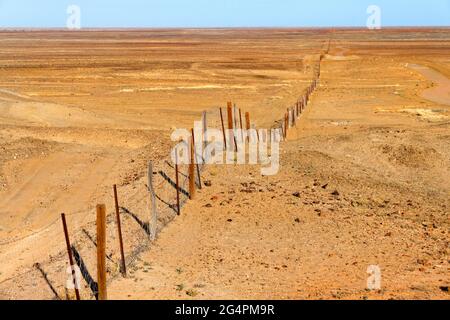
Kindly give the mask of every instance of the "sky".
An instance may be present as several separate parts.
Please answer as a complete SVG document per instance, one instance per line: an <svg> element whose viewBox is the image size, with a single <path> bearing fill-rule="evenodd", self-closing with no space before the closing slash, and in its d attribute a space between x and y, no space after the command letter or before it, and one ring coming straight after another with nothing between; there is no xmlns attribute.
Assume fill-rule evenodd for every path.
<svg viewBox="0 0 450 320"><path fill-rule="evenodd" d="M0 0L0 28L37 28L66 27L69 16L67 9L69 5L77 5L80 9L80 28L121 27L192 27L196 28L209 27L314 27L337 26L365 26L368 18L367 8L371 5L377 5L381 10L381 26L450 26L450 0L311 0L307 1L299 0Z"/></svg>

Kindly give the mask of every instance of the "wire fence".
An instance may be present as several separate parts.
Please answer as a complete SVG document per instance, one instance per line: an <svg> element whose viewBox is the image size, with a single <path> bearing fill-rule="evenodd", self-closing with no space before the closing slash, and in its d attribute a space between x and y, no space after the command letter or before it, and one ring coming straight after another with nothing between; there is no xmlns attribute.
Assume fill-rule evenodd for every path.
<svg viewBox="0 0 450 320"><path fill-rule="evenodd" d="M169 156L149 162L147 175L136 183L131 191L120 185L117 189L121 230L123 238L123 248L125 264L128 276L133 274L140 256L144 251L148 250L163 228L173 220L190 197L189 186L190 179L189 164L180 163L177 167ZM67 256L68 252L63 250L46 260L35 264L27 274L31 278L38 278L46 284L54 299L75 299L73 284L75 278L82 299L98 299L99 287L97 280L97 238L96 221L92 221L79 226L68 225L71 248L77 276L72 278L73 270L68 262ZM106 215L106 270L108 283L124 273L120 246L117 215L112 205ZM274 122L273 128L279 128L283 136L286 140L289 128L295 126L298 119L308 104L310 97L319 83L321 62L324 56L322 55L313 69L314 73L313 79L304 93L299 97L294 105L288 108L284 118ZM201 120L203 133L208 128L218 128L225 129L225 120L233 128L244 129L241 110L229 105L227 118L222 114L222 109L216 109L204 112ZM194 174L196 187L201 188L201 175L207 167L201 160ZM204 139L196 137L196 143L204 143ZM226 144L227 138L224 132L224 143ZM196 158L204 156L195 154ZM228 119L231 114L234 119ZM177 197L177 184L179 193ZM178 168L178 180L176 174Z"/></svg>

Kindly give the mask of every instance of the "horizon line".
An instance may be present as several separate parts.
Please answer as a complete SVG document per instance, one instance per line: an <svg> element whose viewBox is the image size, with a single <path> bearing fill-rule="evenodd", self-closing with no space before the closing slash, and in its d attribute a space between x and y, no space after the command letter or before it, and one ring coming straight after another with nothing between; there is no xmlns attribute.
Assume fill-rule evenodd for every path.
<svg viewBox="0 0 450 320"><path fill-rule="evenodd" d="M338 30L359 29L365 29L369 31L381 31L385 29L450 29L450 25L387 25L382 27L379 29L370 29L365 26L252 26L214 27L215 26L207 27L194 27L190 26L186 27L86 27L78 29L70 29L66 27L0 27L0 31L40 31L44 30L67 31L75 32L80 31L118 30L225 30L248 29L307 29L311 30L318 29Z"/></svg>

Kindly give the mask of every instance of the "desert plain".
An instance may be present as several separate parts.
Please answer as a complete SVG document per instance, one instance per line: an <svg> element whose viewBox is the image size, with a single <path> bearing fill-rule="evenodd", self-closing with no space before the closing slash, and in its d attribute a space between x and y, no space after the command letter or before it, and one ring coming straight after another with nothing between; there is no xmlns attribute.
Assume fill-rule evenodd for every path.
<svg viewBox="0 0 450 320"><path fill-rule="evenodd" d="M55 30L0 30L0 299L73 299L73 293L65 287L68 261L59 214L66 213L73 241L80 251L90 277L84 274L82 298L92 298L91 289L95 279L95 205L105 202L111 229L107 247L115 250L108 257L108 297L116 299L448 299L450 282L449 247L450 179L450 28L400 28L376 30L352 29L275 29ZM211 125L219 127L218 109L230 101L251 114L253 123L259 128L272 128L309 85L322 54L320 82L304 112L281 147L279 174L261 177L259 165L207 165L201 175L205 184L192 201L187 201L180 216L161 215L158 221L159 237L136 254L125 278L117 272L118 256L113 211L112 185L117 183L121 202L129 214L123 213L124 237L127 252L145 241L135 235L142 230L135 221L147 221L150 201L146 187L148 161L168 172L167 157L174 143L170 138L174 128L191 128L205 110ZM367 290L368 267L377 265L381 271L381 289ZM173 189L165 187L159 207L173 205Z"/></svg>

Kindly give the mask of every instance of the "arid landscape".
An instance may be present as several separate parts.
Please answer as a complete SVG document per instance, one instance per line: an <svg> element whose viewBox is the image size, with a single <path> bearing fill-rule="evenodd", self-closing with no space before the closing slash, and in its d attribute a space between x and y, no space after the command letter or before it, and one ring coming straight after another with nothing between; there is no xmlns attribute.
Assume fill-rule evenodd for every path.
<svg viewBox="0 0 450 320"><path fill-rule="evenodd" d="M74 294L65 288L68 260L59 214L66 213L73 242L93 279L84 275L82 297L89 300L95 279L95 206L105 202L108 214L108 297L112 299L449 299L450 280L449 234L450 189L450 28L400 28L371 31L362 29L122 29L74 31L52 30L0 30L0 299L72 299ZM220 129L219 107L226 107L228 100L250 113L256 128L273 128L309 86L322 54L320 81L307 108L281 145L279 174L262 177L259 165L206 165L202 173L203 186L194 200L186 201L180 217L169 210L173 203L174 188L165 185L164 173L173 178L173 169L167 159L174 142L169 138L175 128L191 128L206 110L210 125ZM123 219L125 250L128 254L140 245L146 236L138 222L148 222L150 201L147 190L147 164L153 160L156 188L161 194L158 238L135 252L126 277L119 275L112 186L117 183ZM379 266L382 273L382 290L367 290L368 266Z"/></svg>

